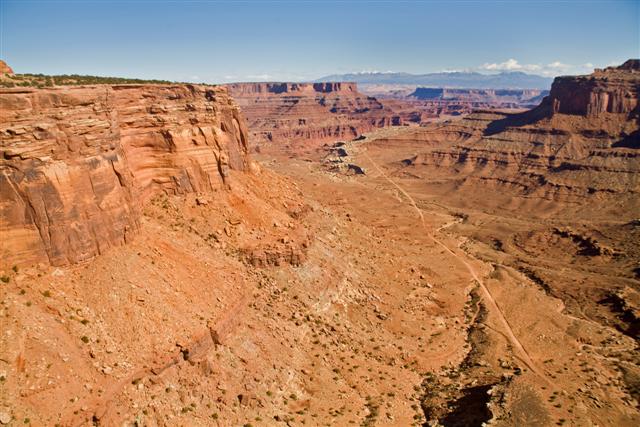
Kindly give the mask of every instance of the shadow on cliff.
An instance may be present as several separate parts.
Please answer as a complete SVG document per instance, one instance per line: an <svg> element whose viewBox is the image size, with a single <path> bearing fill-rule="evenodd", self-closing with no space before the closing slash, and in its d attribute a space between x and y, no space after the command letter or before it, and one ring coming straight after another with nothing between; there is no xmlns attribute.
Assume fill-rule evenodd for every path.
<svg viewBox="0 0 640 427"><path fill-rule="evenodd" d="M614 148L623 148L640 149L640 130L637 130L624 137L619 141L616 142L611 145Z"/></svg>
<svg viewBox="0 0 640 427"><path fill-rule="evenodd" d="M491 136L503 132L508 128L519 127L532 124L544 118L551 116L551 111L544 103L539 106L531 110L520 113L513 114L509 114L503 118L491 122L483 132L484 136Z"/></svg>
<svg viewBox="0 0 640 427"><path fill-rule="evenodd" d="M635 109L634 114L636 117L636 121L638 129L634 131L627 135L624 135L622 139L612 144L612 148L623 148L640 149L640 105Z"/></svg>

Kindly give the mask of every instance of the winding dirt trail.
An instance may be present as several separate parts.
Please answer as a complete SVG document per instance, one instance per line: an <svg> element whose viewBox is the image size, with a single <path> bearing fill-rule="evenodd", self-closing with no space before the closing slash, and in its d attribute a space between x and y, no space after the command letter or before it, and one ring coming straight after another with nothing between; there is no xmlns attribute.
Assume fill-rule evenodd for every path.
<svg viewBox="0 0 640 427"><path fill-rule="evenodd" d="M506 336L511 344L516 350L516 356L534 373L547 382L549 382L545 375L538 369L525 348L513 332L513 330L493 296L471 264L441 241L435 237L425 222L423 211L419 207L411 195L388 176L370 156L364 149L362 153L386 181L387 181L405 196L419 216L422 224L426 231L429 238L466 267L471 276L478 284L482 290L487 307L498 317L504 328ZM440 229L447 227L441 227Z"/></svg>

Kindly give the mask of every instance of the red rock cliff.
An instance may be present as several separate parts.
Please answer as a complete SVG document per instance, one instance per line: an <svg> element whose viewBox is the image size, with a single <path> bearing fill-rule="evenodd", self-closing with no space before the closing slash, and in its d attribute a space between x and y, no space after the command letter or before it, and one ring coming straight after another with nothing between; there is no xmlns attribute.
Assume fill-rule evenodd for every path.
<svg viewBox="0 0 640 427"><path fill-rule="evenodd" d="M7 264L46 262L57 265L82 261L103 252L106 248L124 243L139 229L140 204L155 193L207 192L224 186L230 170L244 171L248 169L247 148L247 131L238 109L224 88L183 85L98 85L47 89L4 89L0 91L0 138L0 233L2 237L0 255Z"/></svg>
<svg viewBox="0 0 640 427"><path fill-rule="evenodd" d="M640 60L629 60L619 67L612 67L602 70L596 70L593 74L585 76L571 76L559 77L554 80L549 96L541 106L551 108L554 113L588 116L599 116L605 113L623 114L638 113L639 104L638 99L639 90L638 81L640 77Z"/></svg>
<svg viewBox="0 0 640 427"><path fill-rule="evenodd" d="M355 83L347 82L328 82L326 83L240 83L228 85L229 91L237 101L247 119L249 128L253 136L252 141L258 145L268 146L271 142L275 146L293 143L300 145L311 144L343 138L352 138L363 132L369 131L374 128L401 123L401 117L374 98L359 93Z"/></svg>

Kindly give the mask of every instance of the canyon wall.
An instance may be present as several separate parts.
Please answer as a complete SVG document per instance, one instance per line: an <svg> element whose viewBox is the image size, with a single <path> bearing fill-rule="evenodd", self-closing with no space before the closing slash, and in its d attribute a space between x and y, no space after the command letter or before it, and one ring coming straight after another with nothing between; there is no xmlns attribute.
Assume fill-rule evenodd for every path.
<svg viewBox="0 0 640 427"><path fill-rule="evenodd" d="M478 111L459 121L420 128L410 134L395 138L388 138L387 143L397 143L401 140L423 142L422 147L414 158L403 161L405 172L415 174L426 168L456 177L460 191L468 188L478 192L476 184L495 186L528 199L589 203L601 202L609 208L629 213L640 208L640 110L638 106L638 89L640 85L640 68L637 61L619 67L600 70L589 76L556 78L550 93L539 106L529 111L517 114L494 111Z"/></svg>
<svg viewBox="0 0 640 427"><path fill-rule="evenodd" d="M225 187L231 170L245 171L249 168L247 153L248 133L238 108L224 88L184 85L97 85L73 87L6 89L0 90L0 138L0 233L2 237L0 255L6 264L47 262L58 265L82 261L129 240L139 230L140 205L156 193L206 192Z"/></svg>
<svg viewBox="0 0 640 427"><path fill-rule="evenodd" d="M378 127L401 124L403 118L374 98L366 96L358 92L356 84L348 82L328 82L326 83L239 83L226 85L230 92L242 109L252 135L252 143L262 147L292 143L299 145L311 144L339 139L349 139Z"/></svg>
<svg viewBox="0 0 640 427"><path fill-rule="evenodd" d="M638 96L640 89L640 60L629 60L619 67L610 67L606 69L597 69L593 74L586 76L577 76L559 77L555 79L549 96L542 107L547 107L552 109L554 113L587 116L593 117L600 116L605 113L622 114L639 114L639 108Z"/></svg>

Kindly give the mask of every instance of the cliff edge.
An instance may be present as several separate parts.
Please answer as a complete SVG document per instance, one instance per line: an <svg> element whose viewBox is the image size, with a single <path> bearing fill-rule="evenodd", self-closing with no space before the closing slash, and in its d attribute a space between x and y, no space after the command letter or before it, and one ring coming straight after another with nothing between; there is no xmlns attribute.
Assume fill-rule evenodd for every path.
<svg viewBox="0 0 640 427"><path fill-rule="evenodd" d="M0 255L8 264L47 262L56 265L83 261L132 238L138 230L141 204L158 192L173 194L193 192L202 193L226 187L232 171L247 171L249 167L247 152L247 130L238 108L224 88L186 85L97 85L42 89L0 89L0 138L0 232L3 236Z"/></svg>
<svg viewBox="0 0 640 427"><path fill-rule="evenodd" d="M596 69L592 74L584 76L563 76L555 79L549 95L539 107L549 109L554 113L597 117L607 113L618 114L632 114L636 115L640 112L638 100L640 73L640 60L631 59L618 67L609 67L605 69Z"/></svg>

